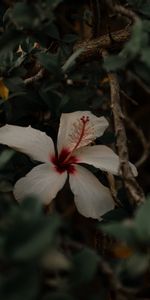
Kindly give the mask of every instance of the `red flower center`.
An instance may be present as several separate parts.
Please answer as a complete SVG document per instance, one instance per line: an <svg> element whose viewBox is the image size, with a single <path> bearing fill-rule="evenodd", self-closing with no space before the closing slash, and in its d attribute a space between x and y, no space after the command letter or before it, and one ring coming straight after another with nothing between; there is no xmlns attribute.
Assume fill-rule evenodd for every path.
<svg viewBox="0 0 150 300"><path fill-rule="evenodd" d="M50 159L53 164L54 164L56 171L60 174L61 174L66 171L71 174L74 174L76 170L75 171L75 166L73 164L77 163L78 161L77 157L73 156L70 156L70 153L68 149L64 148L59 155L60 156L54 155L50 158Z"/></svg>
<svg viewBox="0 0 150 300"><path fill-rule="evenodd" d="M78 163L79 161L73 154L72 156L73 151L75 151L79 146L82 142L82 140L87 136L85 135L89 134L89 129L85 127L87 127L87 123L89 123L89 116L87 116L83 115L80 119L75 129L73 137L74 146L73 147L70 152L68 148L63 148L59 155L60 156L54 155L51 157L50 158L51 161L55 167L56 171L60 174L61 174L66 171L69 173L74 174L76 170L74 164Z"/></svg>

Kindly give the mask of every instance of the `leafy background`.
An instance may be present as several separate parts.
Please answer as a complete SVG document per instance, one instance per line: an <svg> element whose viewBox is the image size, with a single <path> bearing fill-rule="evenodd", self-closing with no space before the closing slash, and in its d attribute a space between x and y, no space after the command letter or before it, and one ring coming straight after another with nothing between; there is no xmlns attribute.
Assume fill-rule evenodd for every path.
<svg viewBox="0 0 150 300"><path fill-rule="evenodd" d="M35 128L44 131L56 141L59 119L62 112L70 112L78 110L89 110L98 115L104 115L109 119L110 127L102 138L97 140L97 144L106 144L115 149L116 138L113 127L112 112L110 105L110 93L107 72L112 71L117 72L119 79L122 109L126 117L125 122L128 140L128 148L131 161L137 164L139 173L138 180L146 195L146 203L136 210L132 205L120 178L115 178L117 189L117 200L116 208L104 216L102 222L86 219L78 214L74 205L73 198L67 184L55 199L51 212L44 209L37 199L25 199L19 206L15 201L12 194L13 185L18 179L26 174L36 164L25 155L13 151L1 145L0 168L0 294L2 300L32 300L36 299L57 300L87 299L91 300L104 299L150 299L149 269L150 263L150 201L149 194L150 190L149 159L150 133L149 119L150 109L149 99L150 91L149 85L150 81L150 4L149 0L131 0L113 1L113 5L119 4L135 13L137 17L136 22L118 12L112 12L106 1L77 1L45 0L29 1L1 0L0 5L0 119L1 126L7 123L23 126L31 125ZM108 34L112 39L108 57L103 59L98 50L94 56L85 57L84 47L77 45L88 39L88 45L92 44L93 38L99 38ZM115 32L129 27L131 31L130 38L123 44L115 44ZM93 168L92 170L99 179L108 186L107 175Z"/></svg>

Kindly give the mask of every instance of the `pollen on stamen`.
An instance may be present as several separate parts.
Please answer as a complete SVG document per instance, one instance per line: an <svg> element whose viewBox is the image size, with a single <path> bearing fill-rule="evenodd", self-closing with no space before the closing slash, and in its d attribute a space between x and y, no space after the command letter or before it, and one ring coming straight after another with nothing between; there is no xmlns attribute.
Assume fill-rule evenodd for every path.
<svg viewBox="0 0 150 300"><path fill-rule="evenodd" d="M84 124L88 122L89 122L89 116L87 116L83 115L80 119Z"/></svg>

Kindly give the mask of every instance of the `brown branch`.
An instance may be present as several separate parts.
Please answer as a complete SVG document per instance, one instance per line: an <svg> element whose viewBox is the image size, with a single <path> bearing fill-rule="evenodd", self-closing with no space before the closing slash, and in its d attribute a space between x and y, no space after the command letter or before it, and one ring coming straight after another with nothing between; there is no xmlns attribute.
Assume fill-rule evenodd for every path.
<svg viewBox="0 0 150 300"><path fill-rule="evenodd" d="M127 115L125 118L125 122L126 120L128 127L129 125L129 128L133 130L137 136L143 148L143 152L141 157L140 158L136 163L135 165L138 167L139 167L146 161L150 154L150 143L147 143L147 140L144 135L143 131L139 128L137 126Z"/></svg>
<svg viewBox="0 0 150 300"><path fill-rule="evenodd" d="M120 160L120 167L122 172L122 176L125 188L126 188L131 204L136 206L144 202L145 199L144 194L141 188L137 182L134 176L131 168L129 163L129 159L127 143L127 138L124 124L123 120L123 116L120 103L120 89L117 76L116 74L112 72L108 72L108 77L110 85L111 97L111 106L113 114L114 121L114 125L117 142L117 145L118 153ZM105 57L108 55L106 51L103 51L103 57Z"/></svg>
<svg viewBox="0 0 150 300"><path fill-rule="evenodd" d="M79 57L80 60L88 59L93 56L99 55L101 51L105 48L106 49L118 48L124 43L129 39L131 32L129 28L125 28L127 29L124 29L117 31L111 33L111 39L109 34L104 35L98 38L90 40L86 40L78 43L75 45L74 50L76 50L79 48L83 48L83 51ZM113 45L112 42L112 38L113 40Z"/></svg>
<svg viewBox="0 0 150 300"><path fill-rule="evenodd" d="M129 9L124 7L125 6L119 5L115 5L113 8L114 11L123 15L124 16L125 16L130 19L134 21L132 22L136 22L140 21L140 19L137 15L136 13Z"/></svg>
<svg viewBox="0 0 150 300"><path fill-rule="evenodd" d="M134 99L127 94L124 90L120 89L120 93L128 100L132 103L132 104L137 106L138 104Z"/></svg>
<svg viewBox="0 0 150 300"><path fill-rule="evenodd" d="M129 19L130 19L134 22L136 22L140 20L140 19L136 13L130 9L126 8L126 7L121 5L115 4L114 3L112 0L105 0L109 8L114 12L116 12L128 18Z"/></svg>
<svg viewBox="0 0 150 300"><path fill-rule="evenodd" d="M109 186L110 191L113 199L116 205L120 207L121 206L122 206L121 202L117 199L117 190L114 176L110 173L106 173L107 178Z"/></svg>
<svg viewBox="0 0 150 300"><path fill-rule="evenodd" d="M44 68L41 68L38 72L38 73L31 77L27 78L24 80L24 84L27 85L34 83L39 80L43 78L45 72Z"/></svg>
<svg viewBox="0 0 150 300"><path fill-rule="evenodd" d="M128 70L127 75L130 81L131 80L136 81L139 86L149 95L150 95L150 88L139 78L141 77L139 77L135 74L130 71L129 72Z"/></svg>

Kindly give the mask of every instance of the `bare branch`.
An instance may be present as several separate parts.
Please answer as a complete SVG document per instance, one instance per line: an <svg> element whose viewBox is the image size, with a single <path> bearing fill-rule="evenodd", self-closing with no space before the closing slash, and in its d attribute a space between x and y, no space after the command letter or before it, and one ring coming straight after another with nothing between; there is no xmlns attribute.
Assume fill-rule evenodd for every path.
<svg viewBox="0 0 150 300"><path fill-rule="evenodd" d="M129 79L130 81L130 79L137 82L138 85L149 95L150 95L150 88L139 78L141 77L139 77L135 74L130 71L129 72L128 70L127 75Z"/></svg>
<svg viewBox="0 0 150 300"><path fill-rule="evenodd" d="M133 130L137 136L143 148L143 152L140 158L136 163L136 166L139 167L146 161L150 154L150 143L147 143L147 141L142 130L139 128L137 126L127 115L125 118L125 120L126 122L129 127L129 128Z"/></svg>
<svg viewBox="0 0 150 300"><path fill-rule="evenodd" d="M134 21L132 22L138 22L140 19L137 15L136 13L129 9L128 9L121 5L115 5L113 8L114 12L115 10L116 12L121 14L132 20Z"/></svg>
<svg viewBox="0 0 150 300"><path fill-rule="evenodd" d="M88 59L91 57L98 55L99 56L101 52L104 48L106 49L115 48L119 48L121 43L121 45L129 39L131 32L129 28L127 28L122 30L116 31L111 33L111 39L109 34L104 35L98 38L90 40L86 40L78 43L75 45L74 50L75 50L79 48L83 48L83 51L79 57L80 60ZM112 42L112 38L113 40L113 45Z"/></svg>
<svg viewBox="0 0 150 300"><path fill-rule="evenodd" d="M128 18L129 19L130 19L134 22L136 22L140 20L140 19L136 13L130 9L127 8L121 5L115 4L114 3L112 0L106 0L108 7L114 12L116 12Z"/></svg>
<svg viewBox="0 0 150 300"><path fill-rule="evenodd" d="M124 183L126 189L130 200L132 205L136 205L136 206L144 202L145 199L144 194L141 188L137 182L134 176L131 168L129 163L129 159L127 143L127 138L124 124L123 119L123 114L121 109L120 100L120 89L117 76L116 74L112 72L108 72L108 77L110 85L111 97L111 106L113 114L114 121L114 125L117 142L118 156L119 154L120 162L120 167L122 172L122 176ZM103 57L105 57L108 55L106 51L103 51Z"/></svg>
<svg viewBox="0 0 150 300"><path fill-rule="evenodd" d="M34 83L43 78L45 70L43 69L45 68L41 68L38 72L38 73L31 77L27 78L24 80L24 84L27 85Z"/></svg>

